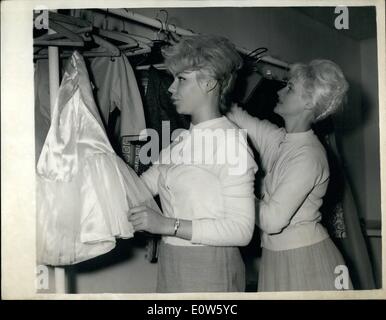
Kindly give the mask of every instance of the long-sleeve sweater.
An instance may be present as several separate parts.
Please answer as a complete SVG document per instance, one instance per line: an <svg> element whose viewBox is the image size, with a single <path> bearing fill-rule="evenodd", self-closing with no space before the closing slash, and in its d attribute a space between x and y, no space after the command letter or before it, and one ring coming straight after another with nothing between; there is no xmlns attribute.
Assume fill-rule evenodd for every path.
<svg viewBox="0 0 386 320"><path fill-rule="evenodd" d="M162 241L174 245L188 246L195 245L233 246L243 246L248 244L251 239L255 223L255 207L253 191L254 177L257 167L247 143L245 135L225 117L221 117L200 123L181 133L173 143L162 151L158 161L140 177L154 195L159 194L164 216L192 220L192 237L191 241L175 237L164 236Z"/></svg>
<svg viewBox="0 0 386 320"><path fill-rule="evenodd" d="M252 143L260 155L263 168L266 173L263 183L263 196L257 203L257 209L256 222L262 231L262 246L273 251L292 249L311 245L328 238L328 233L320 223L321 217L319 209L322 204L322 199L326 191L329 179L329 168L324 148L312 130L298 133L286 133L285 128L280 128L266 120L260 120L251 116L246 112L237 107L228 114L228 118L240 127L246 129Z"/></svg>

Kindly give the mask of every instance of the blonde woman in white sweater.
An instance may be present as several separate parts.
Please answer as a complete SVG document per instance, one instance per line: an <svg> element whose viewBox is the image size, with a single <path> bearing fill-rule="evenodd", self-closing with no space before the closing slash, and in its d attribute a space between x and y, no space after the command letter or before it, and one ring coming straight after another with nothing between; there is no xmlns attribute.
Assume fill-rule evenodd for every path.
<svg viewBox="0 0 386 320"><path fill-rule="evenodd" d="M227 98L232 88L237 70L241 67L242 61L234 46L225 38L213 36L184 37L175 45L164 50L165 63L174 76L174 81L169 89L178 113L190 115L192 121L190 129L180 134L169 147L162 150L158 161L142 175L142 179L154 195L159 194L163 211L163 216L145 206L138 207L131 210L129 218L137 232L142 230L162 235L158 263L158 275L157 292L224 292L245 290L245 267L238 247L247 245L251 239L255 223L255 206L253 192L254 177L257 167L246 141L247 137L241 130L224 116L230 105Z"/></svg>
<svg viewBox="0 0 386 320"><path fill-rule="evenodd" d="M334 113L338 108L349 86L340 68L333 62L326 60L315 60L307 64L296 64L292 66L287 86L278 92L279 99L274 111L284 119L285 127L280 128L266 120L260 120L251 116L235 105L227 117L242 128L246 129L251 141L261 157L263 169L266 174L263 181L263 194L257 204L256 223L262 231L262 244L263 250L259 274L258 291L337 290L336 278L345 268L345 262L321 223L321 214L319 210L329 182L329 168L325 151L311 128L312 124ZM351 285L350 279L346 278L346 284Z"/></svg>

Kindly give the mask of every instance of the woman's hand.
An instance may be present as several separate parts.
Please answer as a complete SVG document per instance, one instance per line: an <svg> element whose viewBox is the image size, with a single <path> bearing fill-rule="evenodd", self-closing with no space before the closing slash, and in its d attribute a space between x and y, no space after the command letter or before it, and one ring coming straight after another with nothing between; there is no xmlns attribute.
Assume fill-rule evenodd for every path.
<svg viewBox="0 0 386 320"><path fill-rule="evenodd" d="M130 208L128 220L132 223L135 231L146 231L155 234L168 235L173 234L174 227L174 223L173 219L167 218L150 208L146 206L138 206L131 209Z"/></svg>

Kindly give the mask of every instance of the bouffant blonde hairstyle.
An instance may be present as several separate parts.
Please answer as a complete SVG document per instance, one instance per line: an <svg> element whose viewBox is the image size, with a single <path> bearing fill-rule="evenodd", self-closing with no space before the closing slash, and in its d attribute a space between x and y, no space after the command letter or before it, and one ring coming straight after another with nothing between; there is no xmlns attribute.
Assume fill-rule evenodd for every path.
<svg viewBox="0 0 386 320"><path fill-rule="evenodd" d="M198 71L218 81L219 88L220 105L219 108L221 113L226 114L230 107L230 94L234 86L238 70L243 66L243 60L232 43L224 37L211 35L199 35L195 36L184 36L176 44L162 48L162 53L165 59L165 64L171 73L176 74L185 71Z"/></svg>
<svg viewBox="0 0 386 320"><path fill-rule="evenodd" d="M313 106L314 112L314 122L316 122L324 119L330 115L335 113L338 109L346 95L349 86L342 71L339 66L330 60L316 59L307 64L297 63L292 65L290 69L290 78L292 79L301 81L304 89L305 98L310 100Z"/></svg>

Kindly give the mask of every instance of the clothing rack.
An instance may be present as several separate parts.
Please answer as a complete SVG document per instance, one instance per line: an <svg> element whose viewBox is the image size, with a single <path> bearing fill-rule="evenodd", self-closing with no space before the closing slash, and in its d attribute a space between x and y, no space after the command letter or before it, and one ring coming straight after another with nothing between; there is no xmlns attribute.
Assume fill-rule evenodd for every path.
<svg viewBox="0 0 386 320"><path fill-rule="evenodd" d="M130 20L138 22L151 27L157 28L160 30L166 30L183 36L186 35L198 35L192 31L181 28L176 26L172 24L166 24L160 20L151 18L134 12L126 9L98 9L108 13ZM285 62L267 55L260 58L260 60L265 62L282 68L289 69L289 64ZM239 47L235 47L239 52L243 54L248 55L254 51Z"/></svg>
<svg viewBox="0 0 386 320"><path fill-rule="evenodd" d="M128 20L137 22L156 29L169 31L181 36L188 35L192 36L198 34L190 30L188 30L178 27L173 24L168 24L158 19L154 19L134 12L126 9L94 9L96 10L106 12L104 13L114 15ZM61 23L67 23L67 27L75 23L80 29L67 30L67 33L72 33L72 36L82 38L77 35L86 31L93 32L85 28L92 28L87 21L82 21L81 19L70 16L59 15L54 13L52 18ZM289 65L288 63L267 55L259 57L259 60L280 68L289 69ZM131 56L148 53L151 51L151 47L147 45L141 49L133 51L129 50L121 53L127 56ZM42 40L38 39L34 40L36 44L55 45L54 38L48 42L43 35ZM240 47L235 47L239 52L247 56L251 55L255 51ZM84 56L113 56L113 54L106 52L106 54L97 52L99 53L86 52ZM34 54L34 58L47 58L49 54ZM102 39L111 51L115 51L110 48L115 46L111 43ZM67 57L71 55L68 53L61 53L59 57ZM103 32L113 32L111 31L102 29L97 33L103 35ZM56 26L55 20L50 23ZM66 43L62 41L64 45L71 45ZM83 35L83 39L88 37ZM81 42L78 46L83 46ZM115 55L116 56L122 54L120 53ZM66 30L62 26L61 29ZM94 35L94 38L99 36ZM81 26L78 25L82 22ZM56 40L60 43L60 40Z"/></svg>

